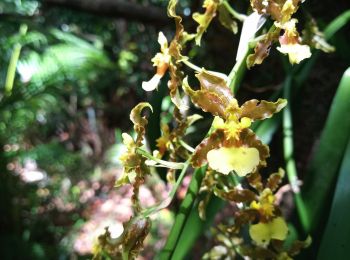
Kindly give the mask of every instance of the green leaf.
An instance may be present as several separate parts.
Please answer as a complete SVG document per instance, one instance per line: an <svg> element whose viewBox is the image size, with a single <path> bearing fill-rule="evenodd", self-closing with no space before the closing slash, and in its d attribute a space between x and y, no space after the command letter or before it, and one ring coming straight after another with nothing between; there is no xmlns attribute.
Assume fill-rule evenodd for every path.
<svg viewBox="0 0 350 260"><path fill-rule="evenodd" d="M184 232L182 231L189 232L185 228L186 221L187 221L192 209L194 208L193 205L199 191L200 186L206 171L206 166L201 168L197 168L193 175L186 195L180 206L180 210L175 219L175 221L169 236L165 245L160 255L160 260L171 259L182 259L176 257L172 258L175 249L177 245L181 238L180 235ZM195 207L196 213L198 215L197 207Z"/></svg>
<svg viewBox="0 0 350 260"><path fill-rule="evenodd" d="M327 204L327 199L331 194L334 183L337 177L339 167L349 138L350 128L350 118L348 115L350 108L349 95L350 97L350 68L348 68L344 74L332 103L331 109L321 136L318 148L311 161L305 182L302 192L306 205L309 222L304 227L305 231L308 232L315 231L319 224L321 219L319 216L325 213L326 215L329 208Z"/></svg>
<svg viewBox="0 0 350 260"><path fill-rule="evenodd" d="M222 209L225 204L225 202L217 197L214 196L210 201L206 209L206 217L205 221L201 219L198 213L197 207L198 206L194 205L189 215L184 228L177 245L173 254L173 259L185 259L186 256L191 249L193 245L198 238L205 230L209 228L214 219L215 216L220 209Z"/></svg>
<svg viewBox="0 0 350 260"><path fill-rule="evenodd" d="M329 259L347 259L350 245L350 232L349 234L350 226L350 208L348 207L350 195L349 182L350 184L350 141L349 141L345 152L340 170L335 192L335 195L333 200L329 218L323 237L318 255L318 260Z"/></svg>

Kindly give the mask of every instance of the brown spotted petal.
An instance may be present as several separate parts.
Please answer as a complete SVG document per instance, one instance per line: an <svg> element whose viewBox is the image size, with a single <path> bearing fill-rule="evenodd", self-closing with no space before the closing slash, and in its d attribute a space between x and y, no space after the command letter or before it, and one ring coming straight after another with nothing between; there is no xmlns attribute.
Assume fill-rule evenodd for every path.
<svg viewBox="0 0 350 260"><path fill-rule="evenodd" d="M242 227L247 224L255 221L258 217L258 211L254 209L243 209L245 210L237 211L235 214L234 232L239 232Z"/></svg>
<svg viewBox="0 0 350 260"><path fill-rule="evenodd" d="M281 168L279 168L278 172L271 174L268 179L266 184L266 188L268 188L273 192L275 192L279 186L282 181L283 178L285 174L284 170Z"/></svg>
<svg viewBox="0 0 350 260"><path fill-rule="evenodd" d="M289 20L293 14L297 11L300 0L251 0L250 2L253 9L257 11L260 14L266 14L271 16L273 20L280 22L284 22Z"/></svg>
<svg viewBox="0 0 350 260"><path fill-rule="evenodd" d="M174 18L176 28L175 35L171 42L169 46L169 54L171 57L169 66L170 78L168 82L168 87L170 91L170 96L172 101L178 109L183 110L187 109L187 108L183 101L178 88L182 85L182 81L184 76L181 70L181 65L180 61L187 57L182 56L181 52L184 44L189 40L193 39L194 35L188 34L184 29L181 16L176 14L176 10L177 0L170 0L168 6L167 12L169 17Z"/></svg>
<svg viewBox="0 0 350 260"><path fill-rule="evenodd" d="M180 68L181 64L177 63L176 64L172 63L169 65L170 79L168 82L169 93L172 101L179 110L184 111L182 110L187 110L188 108L183 99L180 93L179 88L183 83L183 73Z"/></svg>
<svg viewBox="0 0 350 260"><path fill-rule="evenodd" d="M213 18L216 16L216 13L219 2L219 0L205 0L203 6L206 10L203 14L198 13L194 13L193 15L193 19L198 23L197 32L195 39L196 45L200 45L201 40L202 36L208 27Z"/></svg>
<svg viewBox="0 0 350 260"><path fill-rule="evenodd" d="M254 99L248 101L244 103L241 107L241 117L247 117L253 120L253 121L257 120L261 120L272 117L274 113L277 113L287 105L287 100L279 98L276 102L271 102L263 100L261 101Z"/></svg>
<svg viewBox="0 0 350 260"><path fill-rule="evenodd" d="M150 230L151 226L151 222L149 218L134 218L136 219L131 219L125 226L125 230L123 234L122 234L124 242L123 245L125 251L129 252L129 256L131 260L132 259L136 258L143 247L143 242L148 234Z"/></svg>
<svg viewBox="0 0 350 260"><path fill-rule="evenodd" d="M167 9L167 13L169 17L174 18L175 22L176 29L175 36L173 41L177 42L180 46L184 44L186 42L194 38L196 36L192 34L189 34L185 31L183 26L182 24L182 20L181 16L177 15L176 12L176 6L178 1L176 0L169 0L169 3Z"/></svg>
<svg viewBox="0 0 350 260"><path fill-rule="evenodd" d="M218 129L212 133L209 137L204 139L196 148L191 161L193 167L200 167L205 163L207 163L207 154L210 150L218 148L221 146L224 140L225 136L224 132L222 129Z"/></svg>
<svg viewBox="0 0 350 260"><path fill-rule="evenodd" d="M248 55L247 60L247 65L248 69L254 66L254 65L258 65L262 63L264 59L268 57L270 50L272 44L276 41L278 41L280 30L279 28L275 28L274 30L268 33L264 36L262 40L258 41L255 46L253 54Z"/></svg>
<svg viewBox="0 0 350 260"><path fill-rule="evenodd" d="M218 95L222 101L223 101L225 106L228 106L234 98L231 90L228 86L226 82L226 78L225 78L218 74L213 72L207 71L203 69L202 70L202 71L196 75L200 83L201 89L210 91Z"/></svg>
<svg viewBox="0 0 350 260"><path fill-rule="evenodd" d="M215 190L215 194L220 197L226 200L232 201L238 203L249 203L255 200L256 198L256 194L253 192L247 189L241 189L236 188L226 191L218 189Z"/></svg>
<svg viewBox="0 0 350 260"><path fill-rule="evenodd" d="M143 137L145 134L145 126L147 125L148 121L145 116L141 116L142 110L147 107L151 109L153 112L152 107L149 103L145 102L141 102L133 108L130 114L130 120L133 122L134 126L134 130L136 131L137 135L136 145L139 146L143 145L142 144Z"/></svg>
<svg viewBox="0 0 350 260"><path fill-rule="evenodd" d="M182 86L186 94L191 98L192 102L206 112L209 112L216 116L225 117L226 105L226 101L222 101L224 100L216 93L209 90L203 89L195 91L190 87L188 83L187 78L186 77L183 81L183 85Z"/></svg>
<svg viewBox="0 0 350 260"><path fill-rule="evenodd" d="M291 246L288 251L289 255L294 256L300 253L301 250L310 246L312 242L312 239L309 235L304 241L300 241L298 240L294 242Z"/></svg>
<svg viewBox="0 0 350 260"><path fill-rule="evenodd" d="M267 248L255 246L240 246L240 250L239 248L241 255L242 255L249 258L250 259L280 259L278 258L277 258L277 254L271 250Z"/></svg>
<svg viewBox="0 0 350 260"><path fill-rule="evenodd" d="M247 180L248 180L250 186L257 190L258 192L262 192L263 188L263 185L261 175L256 171L247 176Z"/></svg>
<svg viewBox="0 0 350 260"><path fill-rule="evenodd" d="M93 259L103 259L106 257L106 253L111 259L120 259L124 258L131 259L135 259L143 248L143 243L150 230L151 226L151 222L149 218L133 217L128 222L123 224L124 228L123 233L119 237L115 239L111 238L110 232L106 228L106 232L98 238L99 245L97 247L98 253L97 251Z"/></svg>
<svg viewBox="0 0 350 260"><path fill-rule="evenodd" d="M316 22L313 18L310 18L302 32L302 43L323 51L327 53L335 51L335 48L328 43L325 36L319 29Z"/></svg>

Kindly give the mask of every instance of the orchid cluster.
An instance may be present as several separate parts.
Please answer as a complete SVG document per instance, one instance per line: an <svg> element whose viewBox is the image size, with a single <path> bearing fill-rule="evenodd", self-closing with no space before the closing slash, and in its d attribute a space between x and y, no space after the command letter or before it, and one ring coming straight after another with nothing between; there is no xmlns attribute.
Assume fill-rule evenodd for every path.
<svg viewBox="0 0 350 260"><path fill-rule="evenodd" d="M237 66L251 67L262 62L268 56L272 43L279 43L277 50L288 56L291 64L298 63L311 56L310 46L319 48L328 47L322 40L322 35L314 24L307 30L305 40L301 37L296 28L297 21L293 16L301 4L301 0L250 0L252 14L248 16L236 12L226 0L205 0L203 4L204 13L194 13L193 18L198 24L196 32L192 33L186 32L182 23L182 19L176 12L177 0L169 0L168 16L174 19L176 27L175 35L171 42L160 31L158 39L160 50L152 60L157 72L149 81L141 83L145 91L155 91L164 75L169 71L170 78L168 82L169 94L174 105L173 120L172 125L161 124L162 136L157 139L158 150L149 152L144 141L147 119L141 112L147 107L153 110L149 103L141 103L132 110L130 118L133 123L136 134L136 139L125 133L123 137L127 150L120 159L124 166L124 174L117 182L117 186L130 183L133 187L134 217L124 225L124 233L118 238L112 240L107 229L105 234L100 237L95 256L97 260L105 254L117 259L126 259L135 258L142 248L143 242L150 228L150 215L169 205L182 178L175 175L180 169L182 177L191 168L196 169L205 166L206 172L199 191L202 199L199 204L198 211L201 218L205 218L206 207L211 197L216 196L224 200L235 204L237 209L232 213L233 223L229 225L221 225L215 229L218 245L204 255L204 259L229 259L238 255L255 259L290 259L302 249L310 244L310 239L295 242L287 248L283 246L288 234L288 225L276 203L275 194L284 176L284 171L280 169L264 180L260 172L267 164L266 160L270 155L269 149L250 128L253 122L269 118L283 109L288 102L283 98L274 102L252 99L240 105L234 96L232 83L235 77ZM183 50L187 43L193 41L196 45L200 45L202 37L211 22L217 15L222 25L237 34L237 22L247 22L252 15L262 20L271 19L273 24L268 31L254 38L250 38L248 44L253 53L237 63L229 76L202 68L191 63L188 57L183 54ZM152 167L168 167L167 178L173 189L166 202L161 202L150 209L143 209L138 200L139 187L151 172ZM213 115L213 122L205 138L194 149L184 141L187 128L202 118L197 115L189 115L189 98L196 107ZM193 89L189 84L188 75L184 74L183 65L194 69L199 87Z"/></svg>

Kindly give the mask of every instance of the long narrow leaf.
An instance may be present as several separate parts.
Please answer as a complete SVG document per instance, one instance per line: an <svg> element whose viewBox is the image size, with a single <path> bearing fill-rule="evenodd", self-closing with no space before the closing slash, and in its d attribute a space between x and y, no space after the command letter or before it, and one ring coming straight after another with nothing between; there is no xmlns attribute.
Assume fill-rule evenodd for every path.
<svg viewBox="0 0 350 260"><path fill-rule="evenodd" d="M309 222L304 227L304 231L308 233L314 231L319 224L321 219L322 213L329 209L327 206L327 199L331 192L337 177L339 167L349 138L350 130L350 118L348 114L350 110L350 104L349 100L350 94L350 68L346 70L346 71L339 85L336 95L333 100L330 112L321 136L318 147L310 164L303 189L303 196L307 209L308 218Z"/></svg>
<svg viewBox="0 0 350 260"><path fill-rule="evenodd" d="M201 183L206 171L206 166L196 169L191 180L185 199L181 203L179 212L176 216L174 224L171 230L170 234L164 247L160 255L160 259L164 260L173 258L173 254L176 247L180 239L180 235L183 233L185 226L187 220L190 214L192 209L200 187Z"/></svg>
<svg viewBox="0 0 350 260"><path fill-rule="evenodd" d="M337 259L347 259L349 255L350 241L350 209L349 205L350 193L350 142L349 140L340 170L335 193L331 209L331 211L319 251L318 256L318 260Z"/></svg>

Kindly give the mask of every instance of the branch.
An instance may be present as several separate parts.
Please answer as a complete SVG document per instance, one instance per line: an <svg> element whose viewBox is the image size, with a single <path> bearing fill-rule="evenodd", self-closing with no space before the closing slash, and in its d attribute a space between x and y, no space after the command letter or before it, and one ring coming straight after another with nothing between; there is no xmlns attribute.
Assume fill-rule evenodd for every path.
<svg viewBox="0 0 350 260"><path fill-rule="evenodd" d="M92 13L97 15L114 17L119 18L124 18L130 20L135 20L146 23L169 24L170 20L167 16L165 10L157 7L151 6L144 6L124 0L43 0L43 3L48 7L65 7L83 11Z"/></svg>

